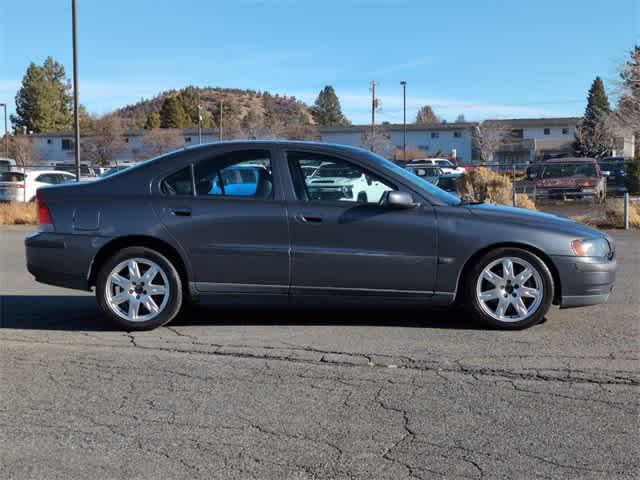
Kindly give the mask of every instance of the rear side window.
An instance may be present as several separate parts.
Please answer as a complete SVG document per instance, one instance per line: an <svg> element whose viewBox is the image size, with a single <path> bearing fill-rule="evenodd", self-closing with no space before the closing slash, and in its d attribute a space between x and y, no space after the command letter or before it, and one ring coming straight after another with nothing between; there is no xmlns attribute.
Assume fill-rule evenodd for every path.
<svg viewBox="0 0 640 480"><path fill-rule="evenodd" d="M204 160L195 165L194 171L195 175L196 195L214 197L240 197L262 199L271 199L274 195L274 188L270 152L261 150L253 150L251 151L242 151L219 155L210 159Z"/></svg>
<svg viewBox="0 0 640 480"><path fill-rule="evenodd" d="M23 173L13 172L0 172L0 181L3 182L20 182L24 181L24 175Z"/></svg>
<svg viewBox="0 0 640 480"><path fill-rule="evenodd" d="M164 179L161 183L161 190L165 195L186 196L193 196L193 186L191 172L191 166L187 166Z"/></svg>

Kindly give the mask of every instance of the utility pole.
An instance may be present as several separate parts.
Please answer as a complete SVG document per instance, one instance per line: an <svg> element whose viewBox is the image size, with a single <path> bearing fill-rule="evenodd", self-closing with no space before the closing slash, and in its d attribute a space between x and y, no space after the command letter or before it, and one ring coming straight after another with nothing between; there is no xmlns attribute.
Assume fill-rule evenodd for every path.
<svg viewBox="0 0 640 480"><path fill-rule="evenodd" d="M200 101L200 92L198 88L197 99L198 123L198 128L199 144L202 144L202 107Z"/></svg>
<svg viewBox="0 0 640 480"><path fill-rule="evenodd" d="M375 151L375 136L376 138L375 129L375 112L377 104L377 101L375 97L375 88L377 84L376 81L371 81L372 102L371 111L371 151Z"/></svg>
<svg viewBox="0 0 640 480"><path fill-rule="evenodd" d="M4 126L5 136L4 140L5 144L5 157L9 159L9 144L8 129L7 108L7 104L5 103L0 103L0 107L4 107Z"/></svg>
<svg viewBox="0 0 640 480"><path fill-rule="evenodd" d="M73 85L74 107L74 124L75 146L75 165L76 181L80 181L80 135L79 112L78 68L77 47L78 40L77 35L77 9L76 0L72 0L72 38L73 60Z"/></svg>
<svg viewBox="0 0 640 480"><path fill-rule="evenodd" d="M220 101L219 123L219 141L223 141L223 109L224 103L222 97Z"/></svg>
<svg viewBox="0 0 640 480"><path fill-rule="evenodd" d="M403 80L399 83L403 86L403 160L406 164L407 160L407 132L406 109L406 90L407 82Z"/></svg>

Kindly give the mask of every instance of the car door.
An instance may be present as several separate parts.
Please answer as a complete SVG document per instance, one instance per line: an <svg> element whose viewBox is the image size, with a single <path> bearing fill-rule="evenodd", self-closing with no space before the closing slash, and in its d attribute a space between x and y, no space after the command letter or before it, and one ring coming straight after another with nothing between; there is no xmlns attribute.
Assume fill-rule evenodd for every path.
<svg viewBox="0 0 640 480"><path fill-rule="evenodd" d="M293 294L338 292L356 294L393 294L417 293L428 295L433 292L436 274L436 227L434 210L429 204L411 209L396 209L379 204L385 191L405 188L349 159L317 152L291 149L283 152L288 168L291 191L287 207L291 236L291 290ZM341 183L345 192L340 196L329 190L327 197L314 185L314 193L310 196L303 167L313 165L335 165L334 171L361 171L376 188L368 191L378 196L369 196L366 203L359 201L358 196L345 179ZM360 177L356 172L353 176L356 180Z"/></svg>
<svg viewBox="0 0 640 480"><path fill-rule="evenodd" d="M196 289L201 292L256 293L289 293L289 236L284 203L269 149L255 150L235 150L215 155L182 168L160 181L158 198L154 202L165 226L188 254L192 267Z"/></svg>

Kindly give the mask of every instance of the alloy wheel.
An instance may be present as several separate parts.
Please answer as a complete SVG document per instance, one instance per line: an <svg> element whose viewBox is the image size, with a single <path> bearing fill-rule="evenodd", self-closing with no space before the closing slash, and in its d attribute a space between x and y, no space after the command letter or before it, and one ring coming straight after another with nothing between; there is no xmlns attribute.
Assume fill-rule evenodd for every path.
<svg viewBox="0 0 640 480"><path fill-rule="evenodd" d="M159 265L153 261L145 258L131 258L120 263L112 269L107 279L105 296L107 305L116 315L130 322L146 322L158 316L165 308L169 300L170 288L167 275Z"/></svg>
<svg viewBox="0 0 640 480"><path fill-rule="evenodd" d="M476 282L476 297L479 305L484 312L491 317L501 322L520 322L534 314L541 304L544 296L544 288L541 275L533 265L522 258L514 257L505 257L494 260L483 269Z"/></svg>

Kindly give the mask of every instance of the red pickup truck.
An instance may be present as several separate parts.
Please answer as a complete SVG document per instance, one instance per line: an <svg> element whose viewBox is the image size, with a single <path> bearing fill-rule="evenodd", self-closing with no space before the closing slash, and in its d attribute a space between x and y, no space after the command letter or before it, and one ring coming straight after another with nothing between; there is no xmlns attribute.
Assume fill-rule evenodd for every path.
<svg viewBox="0 0 640 480"><path fill-rule="evenodd" d="M537 177L535 198L564 199L568 198L581 199L585 198L600 202L606 198L606 178L602 173L596 160L589 158L563 158L546 161Z"/></svg>

